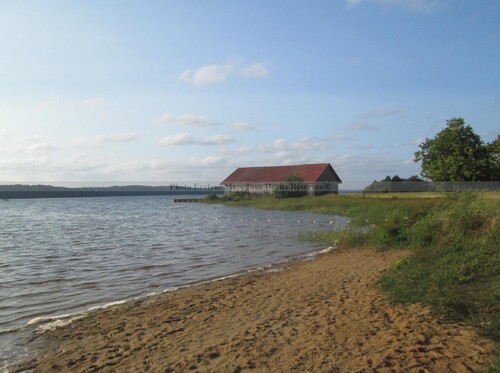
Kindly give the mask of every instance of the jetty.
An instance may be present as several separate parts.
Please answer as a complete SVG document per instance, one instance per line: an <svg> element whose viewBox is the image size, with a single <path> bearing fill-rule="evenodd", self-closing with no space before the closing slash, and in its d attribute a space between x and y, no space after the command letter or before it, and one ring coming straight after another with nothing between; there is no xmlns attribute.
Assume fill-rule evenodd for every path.
<svg viewBox="0 0 500 373"><path fill-rule="evenodd" d="M187 202L204 202L205 200L205 198L181 198L177 199L174 199L174 202L178 203Z"/></svg>

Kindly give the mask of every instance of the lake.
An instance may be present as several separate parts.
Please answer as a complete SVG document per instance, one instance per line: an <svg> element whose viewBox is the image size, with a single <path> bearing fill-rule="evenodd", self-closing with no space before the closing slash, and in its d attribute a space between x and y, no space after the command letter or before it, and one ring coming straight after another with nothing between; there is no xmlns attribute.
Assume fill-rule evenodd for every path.
<svg viewBox="0 0 500 373"><path fill-rule="evenodd" d="M0 202L0 369L12 361L29 353L26 346L28 337L38 328L48 327L57 321L115 302L134 299L210 279L214 279L280 262L322 249L324 245L298 240L297 233L320 229L345 229L347 222L343 217L310 214L303 212L269 211L200 203L175 203L172 196L135 196L130 197L39 199L23 199Z"/></svg>

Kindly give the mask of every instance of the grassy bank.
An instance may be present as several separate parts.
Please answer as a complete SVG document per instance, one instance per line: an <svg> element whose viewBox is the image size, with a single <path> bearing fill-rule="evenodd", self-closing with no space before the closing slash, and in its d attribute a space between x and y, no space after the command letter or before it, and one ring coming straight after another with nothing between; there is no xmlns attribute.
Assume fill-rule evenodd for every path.
<svg viewBox="0 0 500 373"><path fill-rule="evenodd" d="M392 269L380 280L380 287L396 302L420 302L430 305L434 311L451 319L472 323L484 333L500 342L500 199L498 193L473 194L465 193L445 195L444 194L387 194L367 195L361 194L298 198L294 199L278 199L271 197L258 197L249 199L241 196L223 202L229 205L249 206L264 209L303 210L316 213L341 215L350 217L353 228L342 232L323 232L306 235L305 238L346 247L367 245L385 249L398 247L413 248L414 255L393 265ZM370 228L362 230L355 228L361 226Z"/></svg>

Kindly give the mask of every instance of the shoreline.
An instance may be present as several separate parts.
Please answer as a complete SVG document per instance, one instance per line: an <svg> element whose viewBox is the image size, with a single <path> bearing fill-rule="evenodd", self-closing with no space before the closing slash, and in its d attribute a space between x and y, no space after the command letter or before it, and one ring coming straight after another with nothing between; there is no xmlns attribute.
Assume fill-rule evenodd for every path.
<svg viewBox="0 0 500 373"><path fill-rule="evenodd" d="M408 251L379 251L364 248L335 250L313 257L274 265L279 271L253 271L212 280L93 312L64 326L35 337L32 345L41 351L39 358L9 367L12 372L25 370L42 371L146 371L243 371L247 369L270 371L354 371L358 370L373 371L420 371L461 371L485 369L493 358L494 343L480 336L469 326L447 323L432 316L428 309L419 305L391 306L384 295L374 288L373 283L393 262L406 256Z"/></svg>
<svg viewBox="0 0 500 373"><path fill-rule="evenodd" d="M101 312L108 309L114 308L124 307L141 302L146 302L148 299L160 296L165 293L169 293L198 286L201 286L248 274L261 272L263 273L280 271L283 266L291 265L296 262L311 260L316 258L335 249L332 245L323 249L315 248L309 251L284 258L280 261L261 264L255 267L246 269L236 272L226 274L219 277L212 277L205 279L166 288L160 291L153 292L135 297L111 300L107 303L92 305L91 307L68 313L58 313L35 317L31 319L26 323L11 330L5 330L4 333L17 333L21 332L25 335L18 337L18 341L31 341L35 339L42 338L45 333L60 328L67 327L75 321L89 316L96 312ZM13 355L9 358L5 360L0 360L0 371L21 364L27 360L24 356L28 356L32 351L28 348L22 356L17 356Z"/></svg>
<svg viewBox="0 0 500 373"><path fill-rule="evenodd" d="M38 316L30 320L25 324L10 330L1 331L5 333L14 332L34 326L38 326L32 331L35 333L52 329L51 324L56 322L55 329L70 323L74 320L86 317L92 313L119 306L123 306L137 302L145 301L150 298L159 296L163 294L212 283L257 272L271 272L280 271L280 268L301 261L312 260L319 256L334 250L334 246L330 246L320 250L316 249L297 255L286 257L281 261L259 265L255 267L224 275L220 277L213 277L202 280L198 280L194 282L176 286L168 287L160 291L156 291L143 295L127 298L114 300L101 304L97 304L85 309L67 314L57 314L42 316ZM63 325L56 325L62 322L66 323Z"/></svg>

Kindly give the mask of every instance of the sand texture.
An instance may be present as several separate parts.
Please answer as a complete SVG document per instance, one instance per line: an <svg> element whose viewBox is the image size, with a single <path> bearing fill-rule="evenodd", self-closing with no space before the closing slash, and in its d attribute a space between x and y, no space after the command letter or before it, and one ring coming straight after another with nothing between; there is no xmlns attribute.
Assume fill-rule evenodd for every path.
<svg viewBox="0 0 500 373"><path fill-rule="evenodd" d="M96 312L67 326L44 334L39 341L44 350L40 358L26 363L18 368L44 372L248 372L474 372L486 369L493 358L494 344L466 326L447 323L432 316L427 308L420 305L391 306L384 295L374 287L374 282L392 262L409 253L393 251L380 252L373 249L348 249L324 254L313 260L298 262L281 267L279 272L255 272L215 282L202 284L111 309Z"/></svg>

